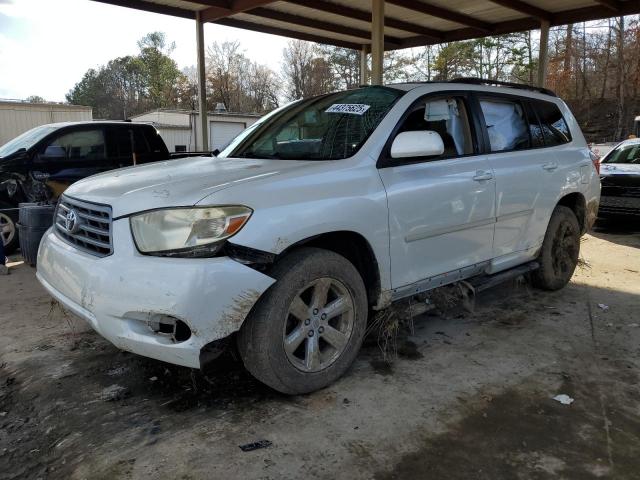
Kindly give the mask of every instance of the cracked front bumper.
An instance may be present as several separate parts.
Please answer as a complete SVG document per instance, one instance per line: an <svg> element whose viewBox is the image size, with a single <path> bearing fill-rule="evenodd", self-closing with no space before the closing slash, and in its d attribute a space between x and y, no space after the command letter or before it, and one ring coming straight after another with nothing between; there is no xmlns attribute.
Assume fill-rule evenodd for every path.
<svg viewBox="0 0 640 480"><path fill-rule="evenodd" d="M134 246L127 219L113 221L114 255L101 258L82 252L60 239L51 229L44 236L39 248L37 277L50 294L68 309L85 320L100 334L119 348L145 356L175 364L196 368L200 368L200 350L208 343L226 337L239 329L250 310L260 296L276 280L227 257L196 259L166 258L141 255ZM191 338L182 342L176 342L164 335L153 332L148 323L159 316L167 316L184 321L191 329Z"/></svg>

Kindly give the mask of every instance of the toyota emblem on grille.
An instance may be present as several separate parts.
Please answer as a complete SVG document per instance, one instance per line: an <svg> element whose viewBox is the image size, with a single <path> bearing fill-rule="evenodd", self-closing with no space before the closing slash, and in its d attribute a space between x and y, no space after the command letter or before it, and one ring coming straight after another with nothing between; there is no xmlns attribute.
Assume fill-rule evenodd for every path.
<svg viewBox="0 0 640 480"><path fill-rule="evenodd" d="M65 225L65 229L70 233L75 233L79 230L80 224L78 216L75 210L71 209L67 213L64 220Z"/></svg>

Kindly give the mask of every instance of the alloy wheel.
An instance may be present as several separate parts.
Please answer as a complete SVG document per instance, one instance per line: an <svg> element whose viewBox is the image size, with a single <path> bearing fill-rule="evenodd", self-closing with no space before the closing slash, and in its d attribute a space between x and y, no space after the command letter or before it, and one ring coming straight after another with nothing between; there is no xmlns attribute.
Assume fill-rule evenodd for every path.
<svg viewBox="0 0 640 480"><path fill-rule="evenodd" d="M327 368L335 362L347 347L354 325L355 314L354 301L351 294L345 285L336 279L326 277L315 280L299 291L291 303L283 334L283 344L288 359L297 369L307 373L317 372Z"/></svg>
<svg viewBox="0 0 640 480"><path fill-rule="evenodd" d="M3 244L6 246L10 244L14 238L16 233L16 228L15 224L11 218L7 215L1 212L0 213L0 237L2 238Z"/></svg>

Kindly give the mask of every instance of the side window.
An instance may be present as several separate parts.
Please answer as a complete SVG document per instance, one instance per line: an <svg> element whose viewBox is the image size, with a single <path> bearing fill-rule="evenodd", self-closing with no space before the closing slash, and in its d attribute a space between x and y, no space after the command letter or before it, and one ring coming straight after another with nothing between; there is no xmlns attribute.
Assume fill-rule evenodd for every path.
<svg viewBox="0 0 640 480"><path fill-rule="evenodd" d="M485 98L480 100L481 109L484 117L492 153L493 152L510 151L530 148L531 144L529 134L529 129L523 107L519 100L511 100L500 98Z"/></svg>
<svg viewBox="0 0 640 480"><path fill-rule="evenodd" d="M132 158L134 138L131 130L127 128L122 128L116 127L113 131L114 138L117 157L122 158Z"/></svg>
<svg viewBox="0 0 640 480"><path fill-rule="evenodd" d="M474 153L474 144L465 102L461 97L450 97L430 98L414 106L409 114L400 127L398 133L410 131L433 131L439 134L444 144L444 154L433 159L444 158L451 158Z"/></svg>
<svg viewBox="0 0 640 480"><path fill-rule="evenodd" d="M559 108L553 103L540 100L534 100L532 104L539 118L544 135L546 146L552 146L559 145L571 142L571 134Z"/></svg>
<svg viewBox="0 0 640 480"><path fill-rule="evenodd" d="M138 128L133 130L134 134L134 150L137 155L143 154L148 154L151 150L146 138L145 137L143 130Z"/></svg>
<svg viewBox="0 0 640 480"><path fill-rule="evenodd" d="M533 108L531 104L527 104L526 109L527 118L529 127L529 131L531 140L531 146L534 148L545 147L544 135L538 119Z"/></svg>
<svg viewBox="0 0 640 480"><path fill-rule="evenodd" d="M143 130L146 139L152 151L156 153L168 154L168 150L163 140L158 131L154 128L149 128ZM182 145L184 146L184 150L186 153L186 145Z"/></svg>
<svg viewBox="0 0 640 480"><path fill-rule="evenodd" d="M51 142L45 151L45 155L50 152L54 151L59 152L58 157L63 157L69 160L80 161L87 161L104 160L106 156L104 132L100 129L94 130L84 130L76 131L64 134Z"/></svg>

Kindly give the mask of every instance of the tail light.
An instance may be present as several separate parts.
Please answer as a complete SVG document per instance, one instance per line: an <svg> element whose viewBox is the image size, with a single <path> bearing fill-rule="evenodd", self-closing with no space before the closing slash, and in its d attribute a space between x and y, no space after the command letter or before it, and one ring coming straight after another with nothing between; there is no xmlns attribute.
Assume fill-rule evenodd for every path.
<svg viewBox="0 0 640 480"><path fill-rule="evenodd" d="M594 152L590 150L590 156L595 169L598 175L600 174L600 156Z"/></svg>

